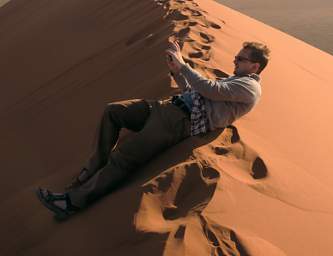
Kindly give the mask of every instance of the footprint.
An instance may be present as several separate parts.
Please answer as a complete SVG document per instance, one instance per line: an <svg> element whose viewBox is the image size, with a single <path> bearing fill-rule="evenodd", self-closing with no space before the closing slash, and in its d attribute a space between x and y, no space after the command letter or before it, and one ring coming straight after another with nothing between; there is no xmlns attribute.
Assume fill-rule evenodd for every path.
<svg viewBox="0 0 333 256"><path fill-rule="evenodd" d="M194 69L199 66L199 65L191 60L184 57L183 56L184 61L190 65L192 69L193 68Z"/></svg>
<svg viewBox="0 0 333 256"><path fill-rule="evenodd" d="M179 218L188 216L191 213L199 213L203 211L210 201L214 194L220 174L216 169L202 164L198 162L193 162L184 169L181 169L181 173L175 174L182 178L180 180L174 179L172 183L170 184L169 189L166 193L172 193L172 197L169 197L169 202L163 209L162 214L165 220L174 220ZM195 190L192 189L195 185Z"/></svg>
<svg viewBox="0 0 333 256"><path fill-rule="evenodd" d="M179 21L178 23L177 21L177 26L183 27L187 27L194 26L198 24L198 22L194 21Z"/></svg>
<svg viewBox="0 0 333 256"><path fill-rule="evenodd" d="M217 250L217 256L225 256L225 255L220 247L218 247Z"/></svg>
<svg viewBox="0 0 333 256"><path fill-rule="evenodd" d="M177 33L176 31L177 36L176 34L177 37L182 38L187 37L190 31L190 27L186 27L187 28L180 29Z"/></svg>
<svg viewBox="0 0 333 256"><path fill-rule="evenodd" d="M207 166L203 168L202 173L203 177L209 179L211 181L215 181L220 178L220 175L218 171L215 171L217 170L211 167Z"/></svg>
<svg viewBox="0 0 333 256"><path fill-rule="evenodd" d="M219 147L212 147L213 152L218 155L225 155L229 153L229 150L227 148L218 146Z"/></svg>
<svg viewBox="0 0 333 256"><path fill-rule="evenodd" d="M203 45L201 48L205 50L210 50L211 48L211 46L207 45Z"/></svg>
<svg viewBox="0 0 333 256"><path fill-rule="evenodd" d="M191 42L193 43L189 43L191 47L192 48L197 51L204 50L210 50L211 48L211 46L202 44L196 41Z"/></svg>
<svg viewBox="0 0 333 256"><path fill-rule="evenodd" d="M252 166L252 175L254 179L261 179L266 177L268 172L267 168L263 160L259 157L257 157L253 163Z"/></svg>
<svg viewBox="0 0 333 256"><path fill-rule="evenodd" d="M205 218L201 215L199 215L201 223L204 233L206 237L210 242L211 244L215 246L219 246L220 244L217 238L213 232L212 232L208 226L208 224Z"/></svg>
<svg viewBox="0 0 333 256"><path fill-rule="evenodd" d="M187 24L190 26L194 26L198 24L196 21L191 21Z"/></svg>
<svg viewBox="0 0 333 256"><path fill-rule="evenodd" d="M189 36L182 37L178 37L177 35L177 32L176 32L169 38L174 40L176 39L181 47L181 49L182 49L184 42L192 43L196 41Z"/></svg>
<svg viewBox="0 0 333 256"><path fill-rule="evenodd" d="M211 150L216 154L223 156L227 155L239 160L244 161L248 163L249 168L246 168L247 173L254 179L262 179L268 176L268 169L265 163L261 157L259 157L257 152L244 143L245 142L240 141L240 137L237 128L233 126L228 126L223 132L223 141L221 141L222 146L218 145L210 145Z"/></svg>
<svg viewBox="0 0 333 256"><path fill-rule="evenodd" d="M201 51L196 51L198 52L192 52L187 55L191 58L200 58L200 59L205 61L209 61L211 56L209 55L211 55L209 52L205 52L205 53Z"/></svg>
<svg viewBox="0 0 333 256"><path fill-rule="evenodd" d="M221 29L222 27L216 23L213 22L208 20L207 19L205 16L200 16L202 17L195 18L199 21L198 24L203 27L208 28Z"/></svg>
<svg viewBox="0 0 333 256"><path fill-rule="evenodd" d="M193 42L196 40L193 40L193 39L189 37L185 37L183 40L183 42Z"/></svg>
<svg viewBox="0 0 333 256"><path fill-rule="evenodd" d="M226 73L218 69L212 69L212 73L214 73L214 75L218 78L226 78L230 76Z"/></svg>
<svg viewBox="0 0 333 256"><path fill-rule="evenodd" d="M220 80L224 78L228 78L229 76L230 75L218 69L208 68L206 66L205 71L206 69L209 73L213 73L215 75L215 79L218 80Z"/></svg>
<svg viewBox="0 0 333 256"><path fill-rule="evenodd" d="M203 53L200 51L196 52L193 52L188 54L190 58L199 58L203 57Z"/></svg>
<svg viewBox="0 0 333 256"><path fill-rule="evenodd" d="M201 16L203 16L201 12L197 10L189 8L190 7L185 7L184 10L186 10L190 12L192 16L196 17Z"/></svg>
<svg viewBox="0 0 333 256"><path fill-rule="evenodd" d="M172 20L179 21L189 20L189 16L186 15L182 13L178 10L172 10L172 12L171 10L167 16L166 16L167 18Z"/></svg>
<svg viewBox="0 0 333 256"><path fill-rule="evenodd" d="M245 248L240 242L236 234L233 230L230 230L230 237L231 241L233 241L235 243L236 247L240 254L240 255L245 256L250 256L248 252L247 252Z"/></svg>
<svg viewBox="0 0 333 256"><path fill-rule="evenodd" d="M199 33L199 34L205 43L210 43L215 41L215 40L214 36L207 34L206 34L202 32Z"/></svg>
<svg viewBox="0 0 333 256"><path fill-rule="evenodd" d="M169 220L174 220L180 217L183 217L185 213L181 213L180 215L179 210L177 207L165 207L162 213L164 219Z"/></svg>
<svg viewBox="0 0 333 256"><path fill-rule="evenodd" d="M191 12L193 16L202 16L202 13L201 12L196 10L192 10L190 9Z"/></svg>
<svg viewBox="0 0 333 256"><path fill-rule="evenodd" d="M173 172L165 172L149 183L144 186L142 188L145 193L155 193L156 191L160 191L164 192L168 190L173 180Z"/></svg>
<svg viewBox="0 0 333 256"><path fill-rule="evenodd" d="M221 29L221 26L213 22L209 22L210 27L211 27L215 29Z"/></svg>
<svg viewBox="0 0 333 256"><path fill-rule="evenodd" d="M177 230L174 236L176 239L183 239L185 235L186 226L184 225L180 225Z"/></svg>
<svg viewBox="0 0 333 256"><path fill-rule="evenodd" d="M211 255L223 256L228 255L234 255L249 256L249 255L245 248L241 243L233 230L225 227L215 227L210 225L205 218L200 214L199 216L203 231L204 234L212 247L212 251ZM215 233L216 231L218 234L217 236Z"/></svg>
<svg viewBox="0 0 333 256"><path fill-rule="evenodd" d="M207 28L211 28L209 27L216 29L221 29L221 26L213 22L206 20L206 18L205 18L203 19L202 20L202 21L204 25L200 24L203 26Z"/></svg>
<svg viewBox="0 0 333 256"><path fill-rule="evenodd" d="M153 198L158 199L160 204L159 209L160 209L161 217L165 220L173 220L195 214L201 213L206 207L212 198L215 192L217 184L220 178L220 173L215 169L200 161L193 161L182 164L169 169L143 185L143 200L147 202ZM185 230L178 230L177 232L179 236ZM138 218L147 218L146 213ZM152 208L150 211L155 212Z"/></svg>
<svg viewBox="0 0 333 256"><path fill-rule="evenodd" d="M232 130L232 132L231 143L235 143L240 141L240 136L236 127L232 125L231 125L226 128L228 128Z"/></svg>

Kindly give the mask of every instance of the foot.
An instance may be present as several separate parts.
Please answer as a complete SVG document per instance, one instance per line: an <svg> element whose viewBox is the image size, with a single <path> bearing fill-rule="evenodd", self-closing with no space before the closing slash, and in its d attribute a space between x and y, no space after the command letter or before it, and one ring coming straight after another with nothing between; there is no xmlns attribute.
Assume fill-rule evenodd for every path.
<svg viewBox="0 0 333 256"><path fill-rule="evenodd" d="M44 206L54 213L54 217L59 220L63 220L76 213L79 209L79 208L71 204L70 198L69 197L67 193L53 193L50 191L46 189L39 188L36 190L36 194L38 198Z"/></svg>

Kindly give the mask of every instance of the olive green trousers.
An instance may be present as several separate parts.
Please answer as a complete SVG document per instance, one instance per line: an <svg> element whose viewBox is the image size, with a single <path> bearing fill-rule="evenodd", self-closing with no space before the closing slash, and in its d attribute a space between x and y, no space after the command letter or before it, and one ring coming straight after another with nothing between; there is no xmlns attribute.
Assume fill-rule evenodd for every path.
<svg viewBox="0 0 333 256"><path fill-rule="evenodd" d="M79 187L68 191L69 196L73 205L82 208L109 192L114 187L122 181L136 169L144 164L155 156L171 146L190 136L190 116L178 107L171 103L171 100L156 101L139 99L132 100L109 103L105 109L98 129L94 147L94 152L81 173L79 178L82 183ZM117 144L119 135L121 128L125 128L135 132L129 139Z"/></svg>

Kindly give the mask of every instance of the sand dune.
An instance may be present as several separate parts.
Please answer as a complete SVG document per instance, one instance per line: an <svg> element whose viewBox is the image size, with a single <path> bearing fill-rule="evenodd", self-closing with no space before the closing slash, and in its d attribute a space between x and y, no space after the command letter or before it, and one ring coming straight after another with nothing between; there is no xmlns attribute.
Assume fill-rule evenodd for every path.
<svg viewBox="0 0 333 256"><path fill-rule="evenodd" d="M331 29L333 25L333 21L331 18L333 10L333 3L329 0L322 0L318 1L310 0L297 0L293 1L283 0L278 1L270 0L253 0L245 2L241 0L217 0L217 2L224 4L231 8L243 13L292 35L332 55L333 53L333 39Z"/></svg>
<svg viewBox="0 0 333 256"><path fill-rule="evenodd" d="M10 1L0 9L0 66L3 88L0 103L1 164L0 192L3 196L0 200L0 255L173 255L333 255L330 233L333 227L333 182L331 153L333 144L332 127L333 108L330 71L333 67L332 56L288 35L212 1L168 0L59 1L46 3L41 0L28 1ZM107 102L130 98L164 99L179 90L169 75L164 56L168 41L174 38L181 40L183 56L190 65L207 77L217 79L232 73L232 61L243 41L256 40L268 44L272 50L272 61L262 75L263 97L255 110L226 129L187 139L171 148L136 171L131 179L89 208L65 222L55 222L48 211L36 200L33 191L36 186L42 185L59 191L80 168L89 155L97 123ZM132 135L127 131L123 131L122 138Z"/></svg>

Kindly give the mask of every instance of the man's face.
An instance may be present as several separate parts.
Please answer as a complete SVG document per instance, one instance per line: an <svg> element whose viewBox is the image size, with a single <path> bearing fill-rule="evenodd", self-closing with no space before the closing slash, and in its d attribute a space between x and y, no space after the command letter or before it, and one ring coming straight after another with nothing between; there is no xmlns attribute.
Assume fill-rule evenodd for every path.
<svg viewBox="0 0 333 256"><path fill-rule="evenodd" d="M252 51L248 49L242 49L235 57L234 62L235 66L234 71L233 73L238 76L245 75L253 73L256 73L259 67L259 63L255 63L251 61L250 52Z"/></svg>

